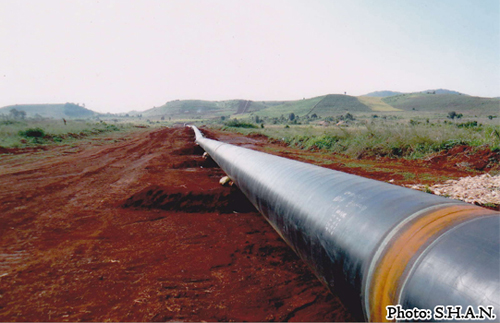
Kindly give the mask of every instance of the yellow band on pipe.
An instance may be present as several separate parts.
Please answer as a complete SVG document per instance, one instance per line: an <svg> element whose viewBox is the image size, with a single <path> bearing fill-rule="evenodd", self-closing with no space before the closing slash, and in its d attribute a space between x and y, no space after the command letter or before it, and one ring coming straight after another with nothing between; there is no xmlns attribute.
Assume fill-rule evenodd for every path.
<svg viewBox="0 0 500 323"><path fill-rule="evenodd" d="M404 281L404 274L408 267L432 241L439 237L441 233L453 227L458 224L479 216L497 214L497 212L471 205L453 205L429 213L421 216L410 222L400 230L400 233L393 238L389 243L374 272L370 289L370 321L381 322L387 322L386 315L386 306L391 305L397 305L401 285Z"/></svg>

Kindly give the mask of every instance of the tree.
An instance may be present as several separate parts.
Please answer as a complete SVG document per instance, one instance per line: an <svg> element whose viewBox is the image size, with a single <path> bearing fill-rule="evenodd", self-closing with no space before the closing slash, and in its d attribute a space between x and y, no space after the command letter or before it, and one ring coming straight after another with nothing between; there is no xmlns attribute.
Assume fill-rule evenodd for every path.
<svg viewBox="0 0 500 323"><path fill-rule="evenodd" d="M293 112L289 114L289 120L292 121L295 119L295 115Z"/></svg>
<svg viewBox="0 0 500 323"><path fill-rule="evenodd" d="M456 116L457 115L455 111L450 111L448 114L447 118L451 119L453 120Z"/></svg>
<svg viewBox="0 0 500 323"><path fill-rule="evenodd" d="M10 110L10 114L11 118L16 119L24 119L26 116L26 112L21 110L18 110L14 108Z"/></svg>

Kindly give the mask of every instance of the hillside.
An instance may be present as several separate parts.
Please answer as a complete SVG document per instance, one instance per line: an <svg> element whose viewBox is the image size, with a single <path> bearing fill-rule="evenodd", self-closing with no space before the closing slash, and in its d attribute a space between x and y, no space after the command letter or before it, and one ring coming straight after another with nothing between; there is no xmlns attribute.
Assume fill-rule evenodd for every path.
<svg viewBox="0 0 500 323"><path fill-rule="evenodd" d="M372 111L387 112L392 112L403 111L400 109L394 108L394 107L384 102L382 97L366 96L361 96L357 98L360 102L366 105L371 108Z"/></svg>
<svg viewBox="0 0 500 323"><path fill-rule="evenodd" d="M322 116L330 116L342 114L348 112L368 112L374 110L368 105L362 102L356 97L346 95L334 94L327 95L308 99L289 101L259 101L239 100L217 101L187 100L181 100L171 101L162 106L147 110L142 113L143 117L161 117L184 118L211 118L223 116L242 116L256 113L260 116L276 117L293 113L300 116L315 114Z"/></svg>
<svg viewBox="0 0 500 323"><path fill-rule="evenodd" d="M26 117L31 118L37 117L50 118L84 118L91 117L98 114L95 112L78 105L71 103L66 103L64 104L23 104L7 106L0 108L0 114L8 116L12 113L9 112L13 109L26 112Z"/></svg>
<svg viewBox="0 0 500 323"><path fill-rule="evenodd" d="M486 116L491 115L498 115L500 111L500 98L484 98L468 96L455 91L439 89L413 93L399 94L385 97L372 95L361 96L357 97L339 94L331 94L307 99L286 101L260 101L238 100L216 101L188 100L179 100L167 102L165 105L142 112L143 116L149 118L170 117L175 119L208 118L218 118L222 116L243 117L253 114L263 117L275 117L286 116L292 113L299 116L316 114L321 117L336 116L349 112L386 112L419 111L446 113L454 111L470 115ZM383 91L386 95L398 92Z"/></svg>
<svg viewBox="0 0 500 323"><path fill-rule="evenodd" d="M383 102L393 107L406 111L429 111L446 113L452 111L460 112L465 114L483 116L490 115L498 115L500 111L500 99L496 98L488 98L474 97L465 95L447 94L410 93L396 96L388 97L382 99Z"/></svg>
<svg viewBox="0 0 500 323"><path fill-rule="evenodd" d="M275 117L286 116L292 113L301 116L308 114L324 97L318 97L307 99L292 101L288 101L274 102L273 106L269 106L268 108L259 111L258 115L260 116ZM267 106L268 102L265 102Z"/></svg>
<svg viewBox="0 0 500 323"><path fill-rule="evenodd" d="M147 110L141 114L145 117L162 117L185 118L207 118L225 116L236 114L242 114L255 112L268 107L266 104L248 100L209 101L199 100L176 100L168 102L162 106Z"/></svg>

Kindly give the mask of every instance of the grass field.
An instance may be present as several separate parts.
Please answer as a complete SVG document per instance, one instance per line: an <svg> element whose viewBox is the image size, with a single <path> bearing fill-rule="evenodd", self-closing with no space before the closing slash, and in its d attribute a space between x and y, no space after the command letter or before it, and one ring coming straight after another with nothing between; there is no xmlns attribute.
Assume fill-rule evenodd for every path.
<svg viewBox="0 0 500 323"><path fill-rule="evenodd" d="M183 124L209 125L217 128L226 127L230 130L245 133L256 132L282 141L292 146L313 150L323 150L347 154L353 156L386 156L410 158L418 158L458 145L487 146L494 150L500 150L499 99L480 98L454 94L410 93L383 98L375 97L357 97L339 94L292 101L263 101L233 100L221 101L181 100L171 101L160 107L145 111L138 115L117 117L100 115L91 121L69 119L66 126L61 119L43 119L9 120L5 117L0 123L0 146L8 148L62 142L105 132L126 130L133 121L149 126L169 126ZM450 111L460 112L460 119L448 119ZM98 117L109 122L98 121ZM342 122L342 127L334 126Z"/></svg>
<svg viewBox="0 0 500 323"><path fill-rule="evenodd" d="M68 120L66 125L60 120L47 119L45 120L24 120L20 121L8 120L4 120L0 121L0 147L9 148L18 148L35 145L65 142L85 137L94 136L109 132L129 130L133 128L131 124L120 123L112 124L104 122L93 122L82 120Z"/></svg>
<svg viewBox="0 0 500 323"><path fill-rule="evenodd" d="M322 150L346 154L352 157L375 156L402 157L412 159L425 157L436 152L449 149L458 145L466 145L474 147L487 146L494 151L500 151L500 126L493 124L482 125L474 121L458 122L444 122L434 123L411 120L407 123L399 119L386 121L358 122L349 127L321 127L309 125L290 125L286 127L279 125L270 125L263 128L250 129L228 128L232 131L237 131L244 134L259 133L282 141L291 146L311 150Z"/></svg>
<svg viewBox="0 0 500 323"><path fill-rule="evenodd" d="M482 98L463 95L445 94L412 93L410 94L405 94L383 98L382 101L390 106L407 111L423 111L434 112L436 113L453 111L471 114L479 116L483 116L489 114L498 115L500 111L500 100L497 98Z"/></svg>

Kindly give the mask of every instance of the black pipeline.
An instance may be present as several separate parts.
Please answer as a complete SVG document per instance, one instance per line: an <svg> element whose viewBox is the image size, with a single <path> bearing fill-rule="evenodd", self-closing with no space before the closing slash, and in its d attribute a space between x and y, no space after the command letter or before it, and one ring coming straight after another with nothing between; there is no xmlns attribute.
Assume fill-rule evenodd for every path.
<svg viewBox="0 0 500 323"><path fill-rule="evenodd" d="M313 268L318 278L355 311L363 312L367 321L386 321L387 307L401 305L402 309L419 309L432 311L438 306L449 306L475 309L493 307L492 313L500 319L500 213L462 202L417 191L252 150L205 138L196 127L192 127L196 136L196 141L227 174L297 254Z"/></svg>

